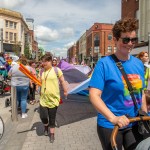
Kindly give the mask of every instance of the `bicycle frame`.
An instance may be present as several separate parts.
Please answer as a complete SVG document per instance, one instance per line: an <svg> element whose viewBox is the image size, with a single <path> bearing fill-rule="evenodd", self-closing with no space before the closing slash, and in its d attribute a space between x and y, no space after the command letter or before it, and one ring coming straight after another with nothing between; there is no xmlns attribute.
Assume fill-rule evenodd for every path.
<svg viewBox="0 0 150 150"><path fill-rule="evenodd" d="M116 125L115 126L112 132L111 137L111 145L113 150L118 150L116 142L116 137L118 133L119 127L120 126ZM141 116L143 117L139 117L129 118L129 122L132 123L133 122L137 122L142 120L147 121L145 120L150 120L150 116Z"/></svg>

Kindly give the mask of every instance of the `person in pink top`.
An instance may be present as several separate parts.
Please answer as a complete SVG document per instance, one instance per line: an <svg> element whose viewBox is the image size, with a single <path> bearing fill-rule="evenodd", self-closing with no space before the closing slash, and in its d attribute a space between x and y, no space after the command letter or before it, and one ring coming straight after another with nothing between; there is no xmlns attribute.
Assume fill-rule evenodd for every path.
<svg viewBox="0 0 150 150"><path fill-rule="evenodd" d="M35 98L36 84L31 80L30 79L29 93L30 104L32 104L32 105L36 102ZM36 67L35 61L31 60L29 63L29 64L31 68L31 72L36 78L37 76L36 71L35 67Z"/></svg>

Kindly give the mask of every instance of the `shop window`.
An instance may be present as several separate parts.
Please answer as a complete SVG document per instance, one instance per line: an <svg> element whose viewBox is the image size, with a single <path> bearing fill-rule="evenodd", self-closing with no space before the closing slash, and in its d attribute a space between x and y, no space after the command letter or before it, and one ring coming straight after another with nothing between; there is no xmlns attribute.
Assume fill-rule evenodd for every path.
<svg viewBox="0 0 150 150"><path fill-rule="evenodd" d="M112 52L112 46L108 46L108 52Z"/></svg>

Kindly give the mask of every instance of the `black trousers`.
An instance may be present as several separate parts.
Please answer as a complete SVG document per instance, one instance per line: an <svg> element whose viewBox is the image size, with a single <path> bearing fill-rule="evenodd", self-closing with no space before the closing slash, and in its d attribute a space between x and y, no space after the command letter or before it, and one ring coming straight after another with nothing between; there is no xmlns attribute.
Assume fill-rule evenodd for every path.
<svg viewBox="0 0 150 150"><path fill-rule="evenodd" d="M35 96L36 86L33 82L32 84L33 85L32 89L30 85L29 90L29 97L30 101L31 101L35 100Z"/></svg>
<svg viewBox="0 0 150 150"><path fill-rule="evenodd" d="M56 116L57 109L58 107L57 106L53 108L44 107L40 105L40 117L42 121L43 124L49 124L50 128L55 128L55 124Z"/></svg>
<svg viewBox="0 0 150 150"><path fill-rule="evenodd" d="M139 142L142 141L143 137L138 133L138 126L136 125L131 128L127 128L125 129L119 130L116 138L116 142L117 144L118 150L122 150L122 147L124 147L124 150L134 150ZM111 138L112 129L104 128L100 126L97 125L97 132L103 148L103 150L112 150L111 145L110 136Z"/></svg>

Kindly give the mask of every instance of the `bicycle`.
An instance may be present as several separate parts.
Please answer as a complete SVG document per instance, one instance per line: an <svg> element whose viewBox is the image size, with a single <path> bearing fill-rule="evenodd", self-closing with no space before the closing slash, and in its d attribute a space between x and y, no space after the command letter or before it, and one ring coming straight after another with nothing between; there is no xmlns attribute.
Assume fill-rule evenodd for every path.
<svg viewBox="0 0 150 150"><path fill-rule="evenodd" d="M116 137L118 133L119 127L120 126L116 125L115 126L112 132L111 137L111 145L113 150L118 150L116 141ZM145 121L150 120L150 116L142 116L144 117L139 117L129 118L129 121L130 123L134 122L143 121L141 120Z"/></svg>
<svg viewBox="0 0 150 150"><path fill-rule="evenodd" d="M4 132L4 122L1 116L0 117L0 141L3 136Z"/></svg>

